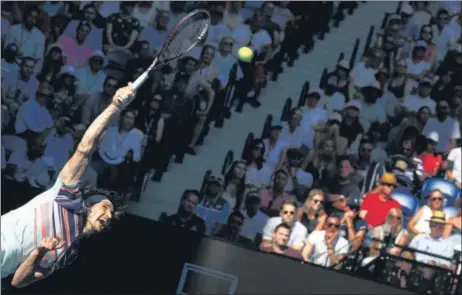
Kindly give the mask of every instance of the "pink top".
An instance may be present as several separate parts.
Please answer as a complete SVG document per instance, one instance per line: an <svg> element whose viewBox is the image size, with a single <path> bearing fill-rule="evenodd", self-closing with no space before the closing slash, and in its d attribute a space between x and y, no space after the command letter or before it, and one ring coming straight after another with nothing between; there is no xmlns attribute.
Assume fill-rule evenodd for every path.
<svg viewBox="0 0 462 295"><path fill-rule="evenodd" d="M63 49L63 53L67 56L67 64L76 67L84 66L86 61L92 54L92 49L88 48L85 44L79 46L74 39L70 37L62 35L58 41L58 45Z"/></svg>

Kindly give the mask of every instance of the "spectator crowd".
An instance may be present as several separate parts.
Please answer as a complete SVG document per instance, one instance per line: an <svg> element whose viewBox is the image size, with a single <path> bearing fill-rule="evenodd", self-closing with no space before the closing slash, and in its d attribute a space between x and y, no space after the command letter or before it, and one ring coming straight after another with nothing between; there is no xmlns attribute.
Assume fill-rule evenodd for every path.
<svg viewBox="0 0 462 295"><path fill-rule="evenodd" d="M441 284L433 283L439 270L448 270L455 274L460 263L461 242L461 164L460 121L462 114L462 43L461 32L462 16L460 3L433 3L431 9L428 2L416 1L400 5L399 13L387 15L384 27L376 36L360 61L351 67L349 61L340 60L336 69L323 77L321 87L307 90L300 106L292 108L283 121L270 119L261 139L249 136L241 158L224 167L223 175L206 175L201 190L185 190L177 214L160 216L162 221L173 226L179 226L267 252L277 253L318 265L340 269L345 268L353 256L363 268L374 264L379 256L388 255L419 265L423 276L418 291L444 292ZM396 263L400 275L394 276L394 285L411 288L412 271ZM454 293L452 282L444 289Z"/></svg>
<svg viewBox="0 0 462 295"><path fill-rule="evenodd" d="M343 268L350 257L360 257L362 266L370 265L384 254L456 272L454 259L461 251L461 167L460 120L462 116L462 16L460 2L437 2L414 1L400 5L399 13L388 15L385 25L357 64L341 59L335 70L326 74L319 88L308 89L302 98L303 104L291 109L285 120L270 120L262 138L251 138L241 158L226 166L223 175L206 175L201 190L188 189L183 193L177 214L160 216L162 222L265 251L328 267ZM87 127L109 103L118 88L142 74L161 47L170 29L189 11L197 7L208 9L211 15L211 26L205 43L177 62L151 73L148 81L137 91L135 100L109 127L81 184L109 188L138 197L147 178L159 182L171 159L181 163L185 154L193 155L211 126L221 126L233 107L240 113L246 103L257 109L265 100L259 96L268 78L276 80L284 62L291 68L301 51L309 53L316 39L323 39L332 18L337 26L345 10L354 11L357 2L181 2L177 1L93 2L6 2L2 3L2 213L15 208L52 185ZM237 49L250 45L256 54L251 64L236 59ZM406 288L410 271L402 265L403 281L397 284ZM424 278L434 280L435 272L425 271Z"/></svg>

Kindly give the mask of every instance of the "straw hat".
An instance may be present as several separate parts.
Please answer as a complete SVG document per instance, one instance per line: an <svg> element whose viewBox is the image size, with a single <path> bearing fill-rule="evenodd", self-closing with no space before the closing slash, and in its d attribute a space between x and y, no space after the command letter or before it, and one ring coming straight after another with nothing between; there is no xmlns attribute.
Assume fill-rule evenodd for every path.
<svg viewBox="0 0 462 295"><path fill-rule="evenodd" d="M442 211L437 210L439 211L434 211L432 217L428 220L427 221L429 222L442 224L446 224L446 214Z"/></svg>

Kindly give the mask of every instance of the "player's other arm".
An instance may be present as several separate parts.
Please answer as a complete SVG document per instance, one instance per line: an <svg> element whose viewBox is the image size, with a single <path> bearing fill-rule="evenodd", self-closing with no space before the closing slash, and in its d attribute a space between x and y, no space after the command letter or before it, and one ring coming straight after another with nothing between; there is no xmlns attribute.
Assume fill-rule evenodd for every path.
<svg viewBox="0 0 462 295"><path fill-rule="evenodd" d="M77 147L75 152L62 169L59 176L62 182L66 185L72 185L79 181L89 165L92 155L111 120L125 105L127 105L133 95L133 88L131 82L129 85L119 89L115 94L112 103L91 123ZM121 103L118 98L123 102Z"/></svg>

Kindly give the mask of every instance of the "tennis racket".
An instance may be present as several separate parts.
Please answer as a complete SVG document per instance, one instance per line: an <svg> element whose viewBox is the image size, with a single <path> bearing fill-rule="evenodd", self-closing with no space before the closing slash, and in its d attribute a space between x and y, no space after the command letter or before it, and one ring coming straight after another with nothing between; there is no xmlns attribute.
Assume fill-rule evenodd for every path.
<svg viewBox="0 0 462 295"><path fill-rule="evenodd" d="M169 63L179 58L196 46L205 40L210 23L210 14L205 10L199 9L191 12L181 19L168 35L164 43L162 48L155 58L153 62L145 72L133 82L133 87L136 91L147 79L149 74L152 70L160 68Z"/></svg>

